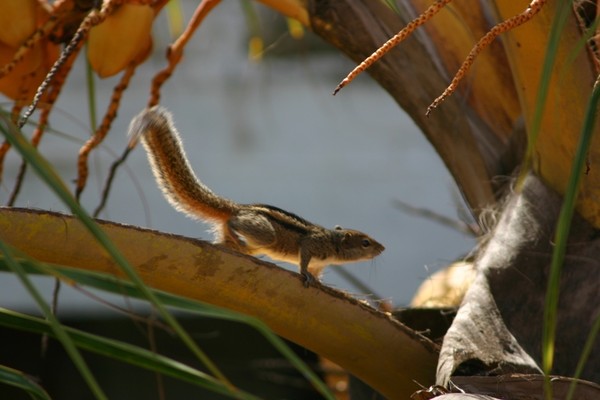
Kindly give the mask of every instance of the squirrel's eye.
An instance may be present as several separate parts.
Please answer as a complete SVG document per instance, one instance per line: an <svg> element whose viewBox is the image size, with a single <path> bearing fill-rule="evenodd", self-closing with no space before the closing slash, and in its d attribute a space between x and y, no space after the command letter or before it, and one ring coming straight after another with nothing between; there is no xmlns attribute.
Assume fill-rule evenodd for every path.
<svg viewBox="0 0 600 400"><path fill-rule="evenodd" d="M362 242L362 247L366 248L370 246L371 245L371 241L367 239L363 239Z"/></svg>

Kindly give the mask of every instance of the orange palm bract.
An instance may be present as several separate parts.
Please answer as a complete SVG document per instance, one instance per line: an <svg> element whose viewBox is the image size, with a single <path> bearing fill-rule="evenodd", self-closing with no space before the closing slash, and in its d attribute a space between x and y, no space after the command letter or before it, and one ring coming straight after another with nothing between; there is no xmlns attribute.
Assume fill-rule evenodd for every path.
<svg viewBox="0 0 600 400"><path fill-rule="evenodd" d="M18 49L35 31L38 26L48 19L49 10L41 5L41 2L34 0L5 0L0 3L0 56L0 65L5 65L12 61ZM16 63L13 70L0 79L0 92L10 98L17 100L31 100L35 91L58 56L59 52L59 47L45 40L33 44L20 62Z"/></svg>
<svg viewBox="0 0 600 400"><path fill-rule="evenodd" d="M12 47L18 47L27 37L33 33L36 28L36 16L37 10L42 8L37 0L3 0L0 4L0 35L0 42Z"/></svg>
<svg viewBox="0 0 600 400"><path fill-rule="evenodd" d="M12 71L4 77L0 79L0 93L14 100L19 100L30 101L49 70L60 54L59 46L44 40L35 45L19 64L18 63ZM0 65L3 65L11 61L17 49L0 42Z"/></svg>
<svg viewBox="0 0 600 400"><path fill-rule="evenodd" d="M147 52L151 42L151 28L155 14L153 8L149 5L129 4L125 3L112 14L108 16L104 21L90 30L87 55L93 69L102 78L111 76L121 71L139 55L143 52Z"/></svg>

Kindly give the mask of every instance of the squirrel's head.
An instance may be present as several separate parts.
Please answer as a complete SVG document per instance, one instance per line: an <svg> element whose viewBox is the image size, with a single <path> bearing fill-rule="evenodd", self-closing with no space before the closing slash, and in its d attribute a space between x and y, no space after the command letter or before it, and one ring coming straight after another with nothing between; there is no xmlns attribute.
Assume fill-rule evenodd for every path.
<svg viewBox="0 0 600 400"><path fill-rule="evenodd" d="M377 256L385 250L384 246L366 234L357 230L345 229L337 225L333 231L335 236L336 250L338 257L345 261L359 261L372 259Z"/></svg>

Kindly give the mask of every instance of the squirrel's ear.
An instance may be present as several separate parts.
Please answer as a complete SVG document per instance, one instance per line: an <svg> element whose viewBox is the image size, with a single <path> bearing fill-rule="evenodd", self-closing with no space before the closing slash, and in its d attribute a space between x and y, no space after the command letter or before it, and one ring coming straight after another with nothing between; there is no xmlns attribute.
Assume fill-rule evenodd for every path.
<svg viewBox="0 0 600 400"><path fill-rule="evenodd" d="M339 225L335 225L334 230L342 230L343 228Z"/></svg>
<svg viewBox="0 0 600 400"><path fill-rule="evenodd" d="M343 237L342 241L346 241L351 239L352 234L350 232L346 232Z"/></svg>

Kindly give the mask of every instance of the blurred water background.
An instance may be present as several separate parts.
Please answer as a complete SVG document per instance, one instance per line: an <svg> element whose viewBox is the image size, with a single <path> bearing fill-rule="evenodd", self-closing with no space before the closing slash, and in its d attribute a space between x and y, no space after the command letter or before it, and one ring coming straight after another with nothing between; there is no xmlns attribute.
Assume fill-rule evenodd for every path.
<svg viewBox="0 0 600 400"><path fill-rule="evenodd" d="M248 59L248 24L240 2L228 1L218 6L208 17L186 49L184 59L163 89L161 103L172 111L196 173L213 191L242 203L260 202L276 205L325 226L339 225L366 231L388 248L376 261L344 266L377 294L398 306L407 305L419 284L433 272L467 253L474 246L474 239L432 221L404 213L393 204L397 199L456 219L460 201L455 185L436 153L410 119L382 89L366 74L333 97L330 92L355 64L316 38L295 42L286 31L284 19L274 14L260 13L268 51L260 63ZM107 207L100 218L211 240L206 227L173 210L156 187L142 149L138 147L118 174ZM91 157L91 175L81 203L89 210L94 211L110 164L125 149L128 121L146 105L152 76L166 65L163 52L169 42L166 17L161 15L155 29L155 49L150 59L138 70L124 96L118 116L106 141ZM50 120L55 132L46 134L39 149L56 166L68 185L75 179L78 147L90 136L85 66L80 56ZM16 205L65 212L65 206L30 172ZM19 309L30 309L35 306L13 276L0 274L0 306ZM105 306L66 286L59 297L61 312L101 311ZM12 152L6 162L5 178L0 189L0 201L6 203L21 160ZM103 115L118 77L96 81L98 117ZM332 269L327 269L323 280L329 285L360 295L357 289ZM50 298L53 280L40 278L35 280ZM198 2L182 1L186 18Z"/></svg>

